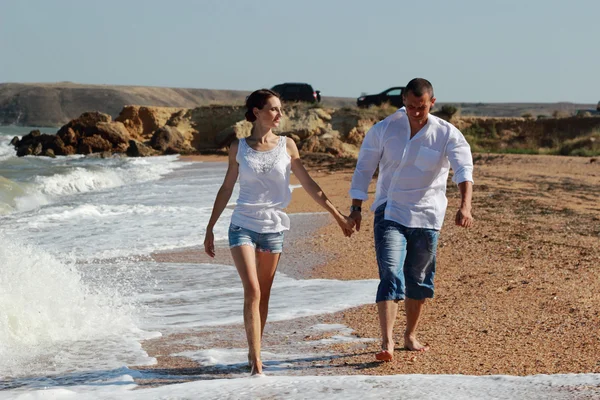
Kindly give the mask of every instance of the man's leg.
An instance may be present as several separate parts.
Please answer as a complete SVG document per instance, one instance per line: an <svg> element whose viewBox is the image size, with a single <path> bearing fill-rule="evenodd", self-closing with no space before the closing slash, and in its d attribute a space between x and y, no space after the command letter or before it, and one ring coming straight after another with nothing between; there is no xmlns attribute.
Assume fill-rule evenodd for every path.
<svg viewBox="0 0 600 400"><path fill-rule="evenodd" d="M410 228L407 232L407 251L406 262L404 268L406 287L406 294L405 307L407 319L404 337L404 345L406 349L413 351L426 351L430 347L420 343L417 339L416 334L417 328L426 298L432 298L434 293L434 287L433 282L435 273L437 242L439 232L434 230L428 229Z"/></svg>
<svg viewBox="0 0 600 400"><path fill-rule="evenodd" d="M389 361L393 358L394 345L393 330L398 308L397 301L404 299L404 276L403 269L406 253L406 239L398 224L384 220L382 213L378 215L376 210L374 231L375 245L380 281L376 299L382 337L382 351L376 355L376 360Z"/></svg>
<svg viewBox="0 0 600 400"><path fill-rule="evenodd" d="M404 347L409 350L414 351L427 351L430 346L423 345L416 339L416 331L423 306L425 302L425 299L419 300L407 298L405 300L405 309L407 318L406 325L406 329L404 335Z"/></svg>

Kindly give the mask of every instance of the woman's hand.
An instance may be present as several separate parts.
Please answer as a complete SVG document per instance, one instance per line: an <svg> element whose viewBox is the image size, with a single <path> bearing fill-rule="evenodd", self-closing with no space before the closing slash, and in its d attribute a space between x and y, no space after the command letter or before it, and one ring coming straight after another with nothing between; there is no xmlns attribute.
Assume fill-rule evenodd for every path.
<svg viewBox="0 0 600 400"><path fill-rule="evenodd" d="M206 232L204 242L204 248L205 252L209 257L213 258L215 257L214 240L214 235L212 229L207 229Z"/></svg>
<svg viewBox="0 0 600 400"><path fill-rule="evenodd" d="M339 215L341 216L337 218L337 221L343 232L346 237L350 237L354 233L354 229L355 221L351 218L342 214Z"/></svg>

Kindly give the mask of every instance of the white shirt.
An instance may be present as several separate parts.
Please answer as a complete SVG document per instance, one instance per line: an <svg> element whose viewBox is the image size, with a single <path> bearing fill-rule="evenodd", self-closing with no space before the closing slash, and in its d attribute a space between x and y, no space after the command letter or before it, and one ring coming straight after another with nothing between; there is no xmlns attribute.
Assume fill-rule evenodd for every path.
<svg viewBox="0 0 600 400"><path fill-rule="evenodd" d="M260 233L274 233L290 229L290 220L288 216L283 210L289 203L291 199L290 179L291 163L291 158L287 152L285 136L281 136L276 147L267 151L257 151L253 149L246 143L246 139L240 139L236 159L239 165L239 196L231 220L232 224Z"/></svg>
<svg viewBox="0 0 600 400"><path fill-rule="evenodd" d="M473 182L473 162L469 145L460 131L451 124L430 114L426 124L411 140L410 135L410 125L404 107L373 126L366 135L361 147L350 191L350 198L364 200L368 198L367 190L376 168L379 167L375 201L372 210L387 202L384 218L412 228L441 229L447 205L446 186L450 165L454 172L453 181L457 184L467 181Z"/></svg>

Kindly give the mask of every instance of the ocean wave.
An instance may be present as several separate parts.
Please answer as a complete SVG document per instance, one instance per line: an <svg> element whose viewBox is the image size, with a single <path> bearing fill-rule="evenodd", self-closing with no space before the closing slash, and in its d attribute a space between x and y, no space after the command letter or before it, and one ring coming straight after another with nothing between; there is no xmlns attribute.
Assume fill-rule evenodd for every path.
<svg viewBox="0 0 600 400"><path fill-rule="evenodd" d="M84 164L50 176L35 176L35 182L39 188L40 192L56 197L109 189L129 184L141 183L159 179L180 166L174 162L177 157L167 156L151 160L133 159L108 160L103 164Z"/></svg>
<svg viewBox="0 0 600 400"><path fill-rule="evenodd" d="M79 156L73 156L56 159L33 157L27 157L23 159L12 158L0 162L0 169L17 178L10 179L0 175L0 215L17 211L28 211L53 202L59 198L79 194L107 190L128 185L133 185L157 180L175 170L188 164L181 162L176 162L177 156L154 157L150 159L134 159L126 158L104 159L89 159Z"/></svg>
<svg viewBox="0 0 600 400"><path fill-rule="evenodd" d="M133 358L143 358L144 354L133 355L135 346L139 348L138 339L145 334L137 328L135 321L136 307L121 294L118 286L113 283L107 284L101 280L84 282L83 276L74 264L61 261L40 249L15 243L5 237L0 237L3 244L0 248L0 343L0 376L17 376L31 373L37 370L47 372L65 372L75 367L90 368L115 367L130 360L107 360L107 365L97 366L105 360L88 360L86 354L102 354L107 351L111 357L130 350Z"/></svg>

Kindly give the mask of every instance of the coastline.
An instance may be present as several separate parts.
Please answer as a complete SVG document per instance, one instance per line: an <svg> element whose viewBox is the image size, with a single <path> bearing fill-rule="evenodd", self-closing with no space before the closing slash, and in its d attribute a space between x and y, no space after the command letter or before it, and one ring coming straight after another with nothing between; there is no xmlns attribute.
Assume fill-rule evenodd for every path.
<svg viewBox="0 0 600 400"><path fill-rule="evenodd" d="M321 316L305 323L295 320L285 322L299 329L315 323L343 324L353 329L355 336L375 341L331 345L328 350L333 356L314 362L308 361L297 371L304 374L367 375L412 374L524 375L576 373L600 373L600 317L597 305L600 299L600 283L597 278L600 265L600 210L596 200L600 194L600 165L591 163L586 158L476 154L476 181L473 204L476 225L470 231L455 227L452 222L460 198L455 186L449 181L447 196L449 204L439 243L435 298L426 304L419 331L421 340L431 346L430 352L416 354L397 347L394 360L389 363L374 362L374 354L378 349L379 326L375 304L371 304ZM304 278L315 278L348 280L377 278L372 237L372 212L363 213L363 228L350 239L343 237L334 221L329 218L327 224L294 240L295 254L313 253L326 256L325 260L302 272ZM344 212L350 201L347 194L352 174L352 168L340 168L321 162L309 162L306 166L333 203ZM302 189L296 189L287 211L291 214L323 211ZM405 317L400 310L395 330L397 342L401 337ZM284 324L267 322L265 338L277 331ZM201 156L193 161L226 161L224 156ZM177 368L168 363L182 360L171 360L150 368L166 369ZM198 365L192 362L185 367L198 372ZM153 350L147 341L143 347ZM375 194L373 183L369 195ZM171 256L184 253L171 251Z"/></svg>

